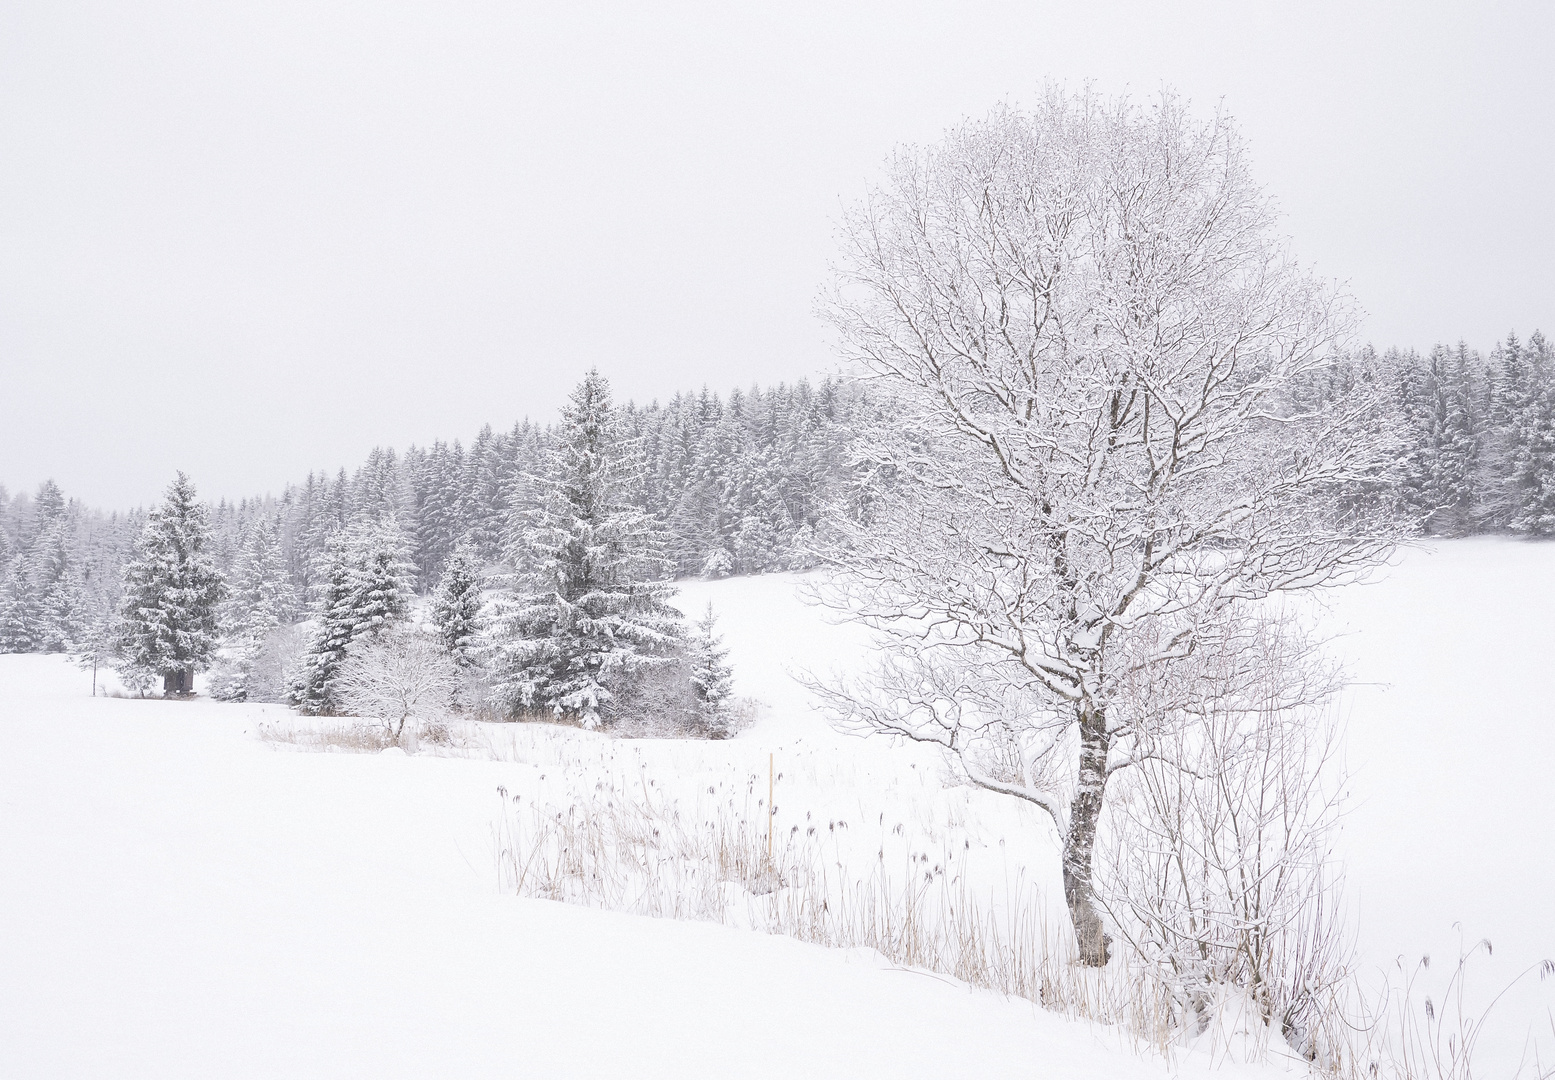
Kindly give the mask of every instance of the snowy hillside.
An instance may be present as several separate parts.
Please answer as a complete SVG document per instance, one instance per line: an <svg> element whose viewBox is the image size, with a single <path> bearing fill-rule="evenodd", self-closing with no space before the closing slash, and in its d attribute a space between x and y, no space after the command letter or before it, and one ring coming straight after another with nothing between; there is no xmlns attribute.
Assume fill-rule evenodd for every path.
<svg viewBox="0 0 1555 1080"><path fill-rule="evenodd" d="M289 723L282 707L89 698L89 677L51 656L0 656L0 1076L321 1076L748 1077L1167 1076L1167 1062L1135 1054L1111 1033L856 950L832 950L723 926L652 919L520 898L499 891L494 852L499 788L554 803L621 776L672 787L676 799L747 778L764 789L768 754L776 764L779 832L822 820L852 822L848 838L829 841L837 859L958 849L969 873L1018 875L1049 889L1057 879L1051 837L1035 813L983 792L944 788L932 755L841 736L825 727L791 674L849 666L863 642L796 599L791 575L686 584L679 604L693 614L713 602L736 669L737 691L766 704L755 724L730 743L623 742L530 726L494 728L491 761L420 754L306 754L259 740L259 726ZM1555 601L1555 548L1474 540L1408 553L1383 582L1338 595L1327 616L1361 681L1349 710L1349 745L1356 800L1343 837L1364 958L1381 965L1400 952L1456 957L1456 919L1469 940L1491 936L1496 954L1474 976L1478 995L1555 950L1547 899L1555 893L1548 769L1555 760L1555 727L1540 692ZM1516 1065L1529 1024L1542 1021L1553 987L1529 980L1503 1002L1482 1062ZM1212 1045L1176 1060L1177 1075L1285 1075L1282 1065L1237 1066Z"/></svg>
<svg viewBox="0 0 1555 1080"><path fill-rule="evenodd" d="M278 753L254 740L255 724L276 718L276 707L87 698L85 677L51 656L1 658L0 857L7 869L0 924L0 1075L20 1077L399 1076L649 1077L1070 1076L1161 1076L1165 1071L1113 1046L1106 1035L1012 1000L885 964L876 957L703 924L633 917L499 895L492 870L493 789L515 782L516 766L421 756Z"/></svg>

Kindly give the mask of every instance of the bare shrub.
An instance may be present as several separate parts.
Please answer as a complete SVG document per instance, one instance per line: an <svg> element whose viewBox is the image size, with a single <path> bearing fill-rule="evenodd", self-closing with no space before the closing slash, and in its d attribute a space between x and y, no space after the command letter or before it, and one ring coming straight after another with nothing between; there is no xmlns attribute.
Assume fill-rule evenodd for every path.
<svg viewBox="0 0 1555 1080"><path fill-rule="evenodd" d="M651 738L703 738L724 736L723 711L713 713L699 697L684 658L678 656L670 662L642 668L617 684L616 694L606 727L611 733L626 737ZM710 722L716 716L718 724L716 732Z"/></svg>
<svg viewBox="0 0 1555 1080"><path fill-rule="evenodd" d="M1155 724L1141 734L1129 764L1117 772L1098 862L1099 896L1116 932L1170 992L1175 1024L1200 1032L1229 1000L1248 1004L1308 1059L1336 1060L1345 1038L1341 997L1352 977L1330 851L1340 811L1336 729L1323 709L1338 680L1300 635L1294 621L1266 612L1250 621L1235 642L1236 655L1214 650L1199 658L1199 689L1176 722ZM1157 687L1135 686L1136 702L1156 699Z"/></svg>
<svg viewBox="0 0 1555 1080"><path fill-rule="evenodd" d="M452 659L437 641L408 627L399 627L352 643L338 672L335 684L335 696L348 713L379 721L395 743L406 737L406 723L442 720L450 712L461 677Z"/></svg>

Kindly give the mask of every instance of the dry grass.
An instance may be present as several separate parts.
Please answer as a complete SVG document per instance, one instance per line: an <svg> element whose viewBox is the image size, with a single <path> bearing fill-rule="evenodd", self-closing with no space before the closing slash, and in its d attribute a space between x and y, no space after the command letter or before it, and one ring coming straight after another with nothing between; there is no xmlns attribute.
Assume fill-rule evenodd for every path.
<svg viewBox="0 0 1555 1080"><path fill-rule="evenodd" d="M827 947L872 949L894 964L952 977L974 987L1023 998L1063 1015L1107 1025L1130 1049L1171 1055L1189 1045L1172 1025L1173 1012L1165 984L1121 959L1100 971L1077 964L1063 928L1050 925L1047 906L1036 887L1018 880L1001 889L979 889L961 869L956 851L913 856L904 864L888 863L883 845L870 873L852 874L827 843L839 822L815 832L793 828L777 836L769 859L764 811L735 812L726 807L690 816L669 802L655 801L647 788L641 799L607 789L558 809L506 792L495 844L501 886L522 895L656 917L708 921L791 937ZM1216 1056L1234 1050L1216 1043L1219 1031L1192 1043ZM1234 1048L1238 1057L1268 1051L1268 1043Z"/></svg>
<svg viewBox="0 0 1555 1080"><path fill-rule="evenodd" d="M375 753L399 744L380 724L350 719L337 721L326 720L313 724L259 724L257 730L258 737L267 744L320 752L339 751L362 753Z"/></svg>
<svg viewBox="0 0 1555 1080"><path fill-rule="evenodd" d="M1220 987L1205 1031L1185 1022L1171 979L1124 952L1102 971L1077 965L1063 910L1020 870L1029 852L1004 862L1003 841L977 842L990 827L961 796L947 798L942 779L920 770L895 788L862 766L826 755L788 756L791 790L779 773L779 822L768 857L765 752L732 762L730 744L626 741L537 718L543 722L487 724L463 720L421 729L422 752L524 765L526 795L504 790L494 839L501 886L522 895L656 917L711 921L833 947L873 949L890 962L1034 1002L1063 1016L1100 1023L1130 1050L1173 1058L1191 1050L1219 1061L1291 1056L1281 1037L1234 987ZM1367 992L1353 981L1329 1002L1322 1020L1330 1035L1312 1074L1355 1080L1472 1080L1474 1042L1487 1014L1469 1015L1460 992L1474 947L1460 957L1451 995L1426 1006L1412 971L1400 969L1384 989ZM347 719L299 720L287 725L260 725L259 736L276 747L371 754L395 744L378 724ZM896 805L889 818L875 806L836 793L871 789ZM1551 1080L1555 1075L1533 1050L1518 1080ZM655 768L675 774L670 785L657 782ZM699 781L707 797L687 797ZM850 801L859 813L837 814ZM1555 979L1555 965L1536 972Z"/></svg>
<svg viewBox="0 0 1555 1080"><path fill-rule="evenodd" d="M857 860L840 859L835 837L842 822L778 831L768 856L765 808L758 799L725 799L705 811L687 811L646 778L639 793L623 784L596 782L594 792L574 795L565 805L545 804L499 788L504 805L495 833L495 855L502 888L527 896L656 917L707 921L770 933L830 947L872 949L894 964L951 977L975 987L1027 999L1061 1015L1105 1025L1127 1049L1172 1059L1188 1051L1220 1062L1298 1059L1244 991L1220 986L1207 1028L1186 1022L1170 975L1123 954L1101 971L1074 962L1072 937L1036 886L1022 878L989 889L955 849L888 859L882 837L875 865L860 873ZM1472 1080L1474 1039L1486 1016L1467 1013L1460 990L1471 949L1460 958L1451 999L1425 1006L1409 977L1371 995L1353 980L1330 999L1321 1019L1328 1033L1326 1051L1310 1072L1350 1080ZM1555 1074L1532 1052L1516 1078L1550 1080ZM1539 967L1540 976L1555 977L1555 964Z"/></svg>
<svg viewBox="0 0 1555 1080"><path fill-rule="evenodd" d="M1354 1019L1352 1049L1341 1073L1344 1080L1474 1080L1474 1055L1485 1023L1503 997L1517 984L1536 975L1540 980L1555 978L1555 961L1547 959L1523 971L1477 1011L1467 1005L1466 990L1472 965L1478 955L1490 956L1493 948L1487 939L1462 948L1435 998L1420 987L1431 965L1429 956L1410 966L1401 959L1370 996L1353 987L1351 1011ZM1546 1050L1530 1038L1512 1080L1550 1080L1555 1077L1555 1064L1545 1062ZM1555 1037L1555 1017L1550 1016L1550 1034Z"/></svg>

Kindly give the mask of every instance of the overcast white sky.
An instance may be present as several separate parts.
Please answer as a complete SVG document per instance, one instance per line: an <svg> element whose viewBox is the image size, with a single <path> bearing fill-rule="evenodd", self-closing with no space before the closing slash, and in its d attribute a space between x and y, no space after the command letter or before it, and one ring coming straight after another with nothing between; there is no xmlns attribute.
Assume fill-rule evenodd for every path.
<svg viewBox="0 0 1555 1080"><path fill-rule="evenodd" d="M180 467L212 498L275 491L315 467L355 466L371 447L470 436L483 424L550 418L585 367L597 363L625 398L812 376L831 367L825 330L811 315L840 203L859 194L894 143L931 140L959 117L1032 97L1046 79L1146 95L1169 83L1206 111L1222 100L1252 140L1257 175L1279 199L1298 253L1321 273L1346 282L1369 314L1364 335L1380 345L1464 339L1484 348L1510 330L1555 329L1555 61L1555 5L1544 3L1024 3L701 5L264 0L111 3L11 0L0 11L0 482L17 491L52 475L70 494L109 508L150 501Z"/></svg>

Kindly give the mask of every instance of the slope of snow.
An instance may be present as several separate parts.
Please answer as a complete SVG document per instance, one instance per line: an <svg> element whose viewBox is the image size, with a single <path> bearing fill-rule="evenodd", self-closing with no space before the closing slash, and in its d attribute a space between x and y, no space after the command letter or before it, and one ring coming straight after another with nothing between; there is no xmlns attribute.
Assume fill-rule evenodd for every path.
<svg viewBox="0 0 1555 1080"><path fill-rule="evenodd" d="M282 708L88 698L89 677L48 656L0 658L0 1076L789 1076L1166 1076L1167 1065L1122 1052L1111 1034L924 973L893 968L871 952L830 950L729 928L618 915L499 894L493 862L497 786L542 797L608 774L680 778L676 798L695 797L709 777L764 779L769 753L776 762L780 829L830 817L905 829L903 845L970 840L987 874L1025 873L1041 887L1057 877L1050 832L1034 810L984 793L944 788L932 753L832 733L792 676L856 664L864 639L797 600L793 575L684 584L680 606L691 614L713 601L736 668L736 690L767 705L755 725L728 743L558 741L572 775L529 761L280 752L253 738L257 724L287 717ZM1457 955L1459 919L1468 941L1490 936L1496 955L1475 967L1470 1008L1528 964L1553 954L1555 724L1546 698L1555 605L1555 547L1472 540L1408 552L1378 583L1336 593L1325 618L1361 684L1350 696L1348 740L1355 798L1343 839L1363 958L1374 966L1430 950L1435 975ZM1482 1075L1511 1074L1530 1024L1542 1024L1555 986L1532 979L1503 1001L1486 1036ZM1275 1076L1279 1067L1229 1067L1215 1075ZM1175 1075L1206 1073L1205 1062L1191 1058ZM493 745L521 730L499 727Z"/></svg>
<svg viewBox="0 0 1555 1080"><path fill-rule="evenodd" d="M1325 593L1317 623L1355 682L1344 701L1346 764L1351 773L1349 808L1339 840L1361 971L1374 986L1383 971L1413 970L1423 955L1433 963L1416 977L1416 1005L1429 993L1439 1011L1459 954L1487 938L1494 948L1471 959L1463 1010L1473 1020L1520 974L1555 955L1555 639L1555 545L1479 538L1426 544L1404 550L1370 582ZM862 634L793 598L794 577L778 576L686 585L682 607L698 611L711 599L727 631L736 661L736 691L780 703L784 734L821 724L788 671L845 668L867 648ZM1546 1069L1555 1058L1555 981L1535 974L1519 980L1489 1014L1475 1059L1483 1075L1513 1075L1537 1050ZM1044 858L1047 829L1035 817L1005 823L1013 841L1022 824L1043 836L1023 857L1056 898L1056 865ZM759 739L775 729L762 724L751 735Z"/></svg>
<svg viewBox="0 0 1555 1080"><path fill-rule="evenodd" d="M0 671L0 1077L809 1077L1166 1076L1166 1066L1117 1050L1107 1033L921 972L891 968L872 953L835 951L723 927L626 916L497 894L491 834L498 784L523 784L523 769L510 764L418 756L278 752L253 739L254 726L281 713L274 707L88 698L86 677L53 657L3 656Z"/></svg>

